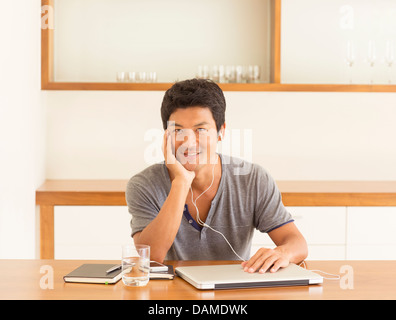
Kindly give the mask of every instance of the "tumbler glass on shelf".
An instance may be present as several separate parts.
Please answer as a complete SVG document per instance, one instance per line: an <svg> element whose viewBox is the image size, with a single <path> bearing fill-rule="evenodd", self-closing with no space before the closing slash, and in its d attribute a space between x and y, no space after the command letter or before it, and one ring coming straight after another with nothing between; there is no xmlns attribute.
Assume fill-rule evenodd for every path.
<svg viewBox="0 0 396 320"><path fill-rule="evenodd" d="M260 80L261 74L260 66L259 65L255 65L254 68L254 79L257 84Z"/></svg>
<svg viewBox="0 0 396 320"><path fill-rule="evenodd" d="M245 67L241 65L237 65L236 68L236 82L239 83L245 83L246 81L246 69Z"/></svg>
<svg viewBox="0 0 396 320"><path fill-rule="evenodd" d="M208 79L209 77L209 69L207 65L201 65L197 67L199 68L198 69L197 78L202 79Z"/></svg>
<svg viewBox="0 0 396 320"><path fill-rule="evenodd" d="M140 71L138 74L138 81L142 83L146 82L147 78L147 73L144 71Z"/></svg>
<svg viewBox="0 0 396 320"><path fill-rule="evenodd" d="M219 81L220 83L224 83L226 82L225 75L225 69L224 65L220 65L219 68Z"/></svg>
<svg viewBox="0 0 396 320"><path fill-rule="evenodd" d="M124 82L126 78L125 72L117 72L116 78L117 82Z"/></svg>
<svg viewBox="0 0 396 320"><path fill-rule="evenodd" d="M394 51L394 45L393 41L389 40L386 43L385 58L385 62L388 68L388 83L391 84L392 84L392 66L395 58Z"/></svg>
<svg viewBox="0 0 396 320"><path fill-rule="evenodd" d="M235 83L236 80L235 67L234 65L227 65L225 68L225 76L226 82L231 83Z"/></svg>
<svg viewBox="0 0 396 320"><path fill-rule="evenodd" d="M260 66L258 65L249 65L248 70L248 82L253 83L258 83L260 79Z"/></svg>
<svg viewBox="0 0 396 320"><path fill-rule="evenodd" d="M147 82L148 82L152 83L157 82L157 73L155 72L148 72L147 75Z"/></svg>
<svg viewBox="0 0 396 320"><path fill-rule="evenodd" d="M133 82L133 83L137 81L136 72L135 72L131 71L133 72L128 72L127 75L127 81L129 82Z"/></svg>
<svg viewBox="0 0 396 320"><path fill-rule="evenodd" d="M215 82L219 82L220 79L219 66L215 65L213 66L212 67L212 71L210 77L210 79L214 81Z"/></svg>

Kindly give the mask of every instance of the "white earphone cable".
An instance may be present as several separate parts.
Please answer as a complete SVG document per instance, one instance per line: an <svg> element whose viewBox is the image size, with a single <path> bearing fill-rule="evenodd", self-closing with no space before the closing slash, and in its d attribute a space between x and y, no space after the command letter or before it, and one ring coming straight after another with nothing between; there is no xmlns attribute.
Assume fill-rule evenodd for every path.
<svg viewBox="0 0 396 320"><path fill-rule="evenodd" d="M192 186L190 186L191 195L191 199L197 213L197 222L202 226L204 226L221 235L229 246L233 252L240 260L245 261L240 255L238 255L232 246L224 235L224 234L217 230L216 230L201 220L199 215L199 211L197 206L196 203L199 198L211 188L214 182L214 170L217 163L216 162L213 166L212 171L212 180L210 186L195 199L195 202L193 198L193 193Z"/></svg>
<svg viewBox="0 0 396 320"><path fill-rule="evenodd" d="M324 277L323 278L323 279L330 280L340 280L340 275L333 274L325 272L321 270L314 270L308 269L306 264L305 261L303 261L297 266L301 266L303 264L305 269L306 269L313 272L318 272L328 275L333 276L332 278Z"/></svg>

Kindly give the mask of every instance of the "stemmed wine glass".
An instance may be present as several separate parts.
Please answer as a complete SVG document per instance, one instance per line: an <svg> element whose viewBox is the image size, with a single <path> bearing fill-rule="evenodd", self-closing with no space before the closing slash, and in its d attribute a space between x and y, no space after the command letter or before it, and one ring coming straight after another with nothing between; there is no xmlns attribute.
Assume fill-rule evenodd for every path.
<svg viewBox="0 0 396 320"><path fill-rule="evenodd" d="M391 73L392 69L392 65L394 61L395 56L394 55L394 45L392 41L390 40L389 39L386 43L385 58L385 63L387 64L388 68L388 83L391 84L392 82L392 75Z"/></svg>
<svg viewBox="0 0 396 320"><path fill-rule="evenodd" d="M349 72L349 84L352 84L352 67L355 61L355 49L353 43L350 41L348 41L347 46L346 61L348 68Z"/></svg>
<svg viewBox="0 0 396 320"><path fill-rule="evenodd" d="M376 59L376 51L375 42L371 40L370 39L368 46L368 51L367 62L369 63L370 69L370 84L373 84L373 74L374 66Z"/></svg>

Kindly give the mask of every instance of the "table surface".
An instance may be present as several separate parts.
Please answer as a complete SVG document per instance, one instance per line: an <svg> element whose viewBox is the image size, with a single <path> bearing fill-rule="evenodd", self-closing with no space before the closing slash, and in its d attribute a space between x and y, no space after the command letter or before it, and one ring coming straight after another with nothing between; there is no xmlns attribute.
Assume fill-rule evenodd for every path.
<svg viewBox="0 0 396 320"><path fill-rule="evenodd" d="M1 279L0 300L17 299L37 299L41 300L64 299L103 299L110 300L114 299L147 300L245 300L288 299L384 299L396 299L396 261L306 261L306 268L312 270L321 270L328 273L340 275L341 280L324 280L323 284L306 286L263 288L228 290L198 290L177 276L174 280L151 280L146 287L126 287L121 280L115 285L65 283L62 277L84 263L119 263L119 261L77 260L36 260L0 260L0 275ZM236 261L168 261L167 263L175 266L220 264L241 263ZM47 278L53 279L53 289L43 289L42 285L48 284ZM53 278L50 276L53 270Z"/></svg>

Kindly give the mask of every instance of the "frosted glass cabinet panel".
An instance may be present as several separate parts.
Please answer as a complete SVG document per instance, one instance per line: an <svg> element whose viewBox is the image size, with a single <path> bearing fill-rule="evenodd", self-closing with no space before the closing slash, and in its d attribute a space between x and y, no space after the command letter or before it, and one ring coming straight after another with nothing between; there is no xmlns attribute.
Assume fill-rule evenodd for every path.
<svg viewBox="0 0 396 320"><path fill-rule="evenodd" d="M347 255L348 259L359 260L371 259L384 260L392 260L396 259L396 236L395 232L396 220L396 207L348 207L347 232Z"/></svg>
<svg viewBox="0 0 396 320"><path fill-rule="evenodd" d="M121 256L121 247L125 244L132 243L130 223L131 215L129 214L126 206L56 206L54 212L54 227L55 259L111 259L118 260Z"/></svg>
<svg viewBox="0 0 396 320"><path fill-rule="evenodd" d="M213 66L240 66L259 65L261 70L257 82L270 82L270 0L165 0L54 0L54 80L62 82L116 82L118 72L126 72L123 76L132 82L171 82L197 76L200 69L203 77L212 77ZM156 79L149 78L155 71Z"/></svg>
<svg viewBox="0 0 396 320"><path fill-rule="evenodd" d="M282 0L281 48L281 75L282 83L329 84L394 84L396 80L396 68L394 64L396 39L396 1L388 0Z"/></svg>

